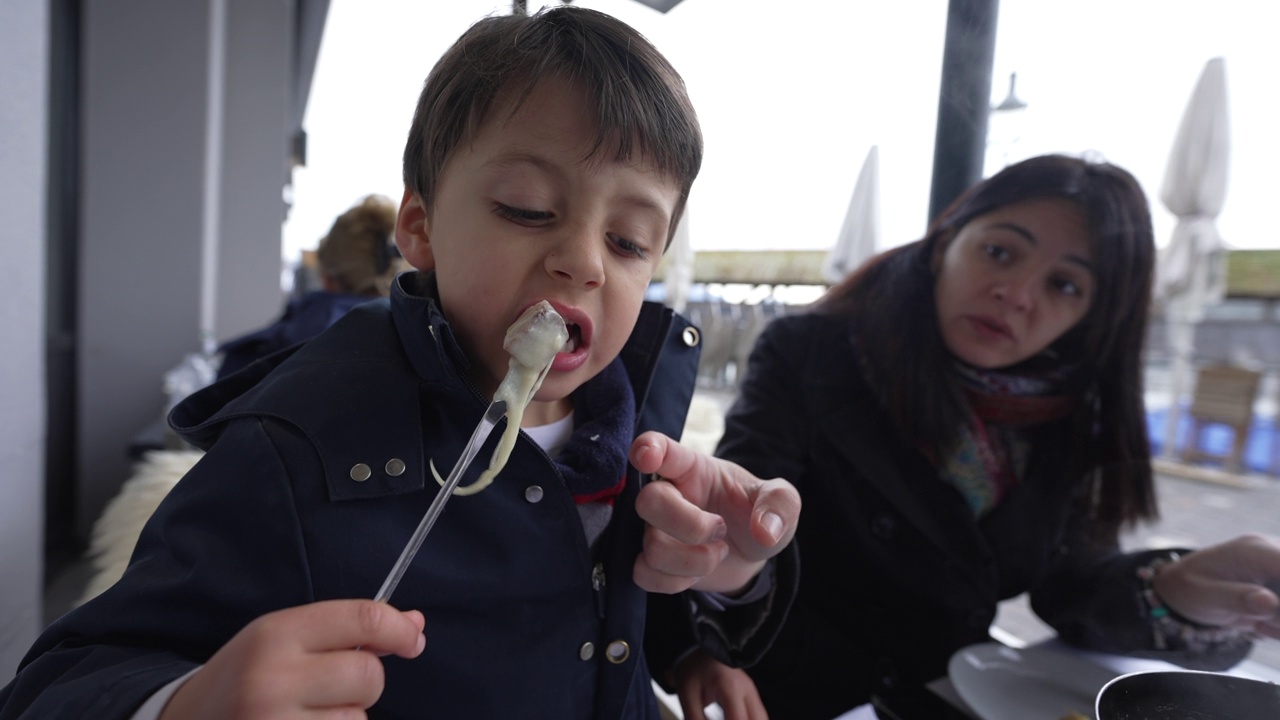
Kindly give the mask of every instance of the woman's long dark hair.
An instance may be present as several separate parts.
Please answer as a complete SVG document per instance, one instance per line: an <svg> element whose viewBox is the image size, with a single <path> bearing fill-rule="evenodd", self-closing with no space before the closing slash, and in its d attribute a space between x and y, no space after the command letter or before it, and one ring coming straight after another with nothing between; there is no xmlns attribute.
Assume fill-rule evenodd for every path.
<svg viewBox="0 0 1280 720"><path fill-rule="evenodd" d="M1149 208L1143 191L1132 175L1118 166L1061 155L1044 155L1012 165L967 191L934 221L923 239L880 254L829 291L814 310L849 317L859 338L869 377L902 434L939 456L952 450L967 411L960 384L938 328L934 296L933 258L972 219L1017 202L1042 198L1062 198L1077 204L1086 214L1090 235L1096 290L1087 316L1052 345L1058 356L1079 367L1078 400L1067 449L1081 473L1097 472L1097 486L1092 489L1092 512L1104 533L1112 534L1123 525L1157 517L1142 391L1142 350L1145 339L1155 253Z"/></svg>

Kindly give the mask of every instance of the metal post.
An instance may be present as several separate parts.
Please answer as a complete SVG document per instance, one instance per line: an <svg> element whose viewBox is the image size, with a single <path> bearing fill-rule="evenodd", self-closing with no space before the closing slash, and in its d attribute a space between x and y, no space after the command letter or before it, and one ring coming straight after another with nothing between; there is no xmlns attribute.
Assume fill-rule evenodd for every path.
<svg viewBox="0 0 1280 720"><path fill-rule="evenodd" d="M928 222L930 222L965 190L981 179L984 163L999 0L949 0L947 19Z"/></svg>

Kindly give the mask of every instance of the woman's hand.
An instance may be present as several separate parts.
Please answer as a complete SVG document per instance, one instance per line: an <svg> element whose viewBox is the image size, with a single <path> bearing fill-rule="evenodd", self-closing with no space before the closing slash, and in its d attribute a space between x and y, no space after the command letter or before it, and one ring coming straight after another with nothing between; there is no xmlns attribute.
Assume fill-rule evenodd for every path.
<svg viewBox="0 0 1280 720"><path fill-rule="evenodd" d="M677 691L685 720L705 720L704 709L713 703L718 703L723 711L725 720L767 720L767 714L753 681L745 671L727 666L698 649L677 665L675 673Z"/></svg>
<svg viewBox="0 0 1280 720"><path fill-rule="evenodd" d="M364 718L364 710L374 704L383 692L384 674L379 655L393 653L409 659L419 655L425 646L423 615L417 611L401 612L386 604L369 600L339 600L314 603L269 613L251 622L213 655L207 663L183 683L164 708L160 720L183 719L316 717L335 718Z"/></svg>
<svg viewBox="0 0 1280 720"><path fill-rule="evenodd" d="M630 460L639 471L660 476L662 481L647 482L636 499L636 511L647 524L642 552L633 570L636 584L649 592L676 593L690 588L734 594L749 584L767 561L786 547L794 535L799 518L801 502L797 489L784 479L761 480L738 465L690 449L659 433L648 431L632 443Z"/></svg>
<svg viewBox="0 0 1280 720"><path fill-rule="evenodd" d="M1161 568L1152 581L1154 590L1166 606L1184 618L1203 625L1238 628L1280 638L1280 599L1275 592L1280 586L1280 543L1258 534L1247 534L1228 541L1201 549Z"/></svg>

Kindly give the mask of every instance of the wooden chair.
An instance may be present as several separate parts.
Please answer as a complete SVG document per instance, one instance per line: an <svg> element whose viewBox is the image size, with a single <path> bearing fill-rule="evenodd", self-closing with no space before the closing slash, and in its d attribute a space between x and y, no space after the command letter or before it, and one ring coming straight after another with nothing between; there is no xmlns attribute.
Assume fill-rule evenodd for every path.
<svg viewBox="0 0 1280 720"><path fill-rule="evenodd" d="M1184 463L1205 459L1224 461L1226 469L1232 472L1242 472L1244 453L1254 415L1254 405L1262 374L1256 371L1227 365L1214 365L1199 369L1190 411L1190 434L1182 453ZM1208 424L1222 424L1231 428L1233 435L1232 447L1226 456L1208 452L1201 448L1202 428Z"/></svg>

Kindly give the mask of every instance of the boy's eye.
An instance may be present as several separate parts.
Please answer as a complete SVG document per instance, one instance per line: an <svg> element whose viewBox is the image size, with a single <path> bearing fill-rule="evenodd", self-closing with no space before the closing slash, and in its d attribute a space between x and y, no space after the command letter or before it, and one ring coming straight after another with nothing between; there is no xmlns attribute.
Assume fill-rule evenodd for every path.
<svg viewBox="0 0 1280 720"><path fill-rule="evenodd" d="M614 245L622 253L636 257L640 259L644 259L648 257L648 250L642 246L613 233L608 233L607 237Z"/></svg>
<svg viewBox="0 0 1280 720"><path fill-rule="evenodd" d="M495 203L495 211L499 216L517 223L534 224L543 222L552 218L554 216L549 212L519 208L499 203Z"/></svg>

